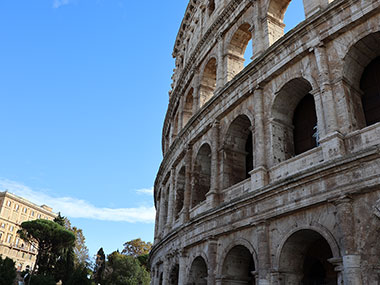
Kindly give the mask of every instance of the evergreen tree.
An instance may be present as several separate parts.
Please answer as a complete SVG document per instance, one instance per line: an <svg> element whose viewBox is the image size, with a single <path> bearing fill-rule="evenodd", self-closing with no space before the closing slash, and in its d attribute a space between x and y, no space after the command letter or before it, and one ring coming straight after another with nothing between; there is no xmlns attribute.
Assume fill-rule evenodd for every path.
<svg viewBox="0 0 380 285"><path fill-rule="evenodd" d="M4 259L3 260L0 254L0 285L8 285L13 284L16 277L16 273L15 262L11 259L7 257Z"/></svg>
<svg viewBox="0 0 380 285"><path fill-rule="evenodd" d="M102 284L103 280L103 277L105 269L106 264L105 261L105 255L103 249L104 248L100 248L97 253L96 258L94 272L94 280L96 284Z"/></svg>

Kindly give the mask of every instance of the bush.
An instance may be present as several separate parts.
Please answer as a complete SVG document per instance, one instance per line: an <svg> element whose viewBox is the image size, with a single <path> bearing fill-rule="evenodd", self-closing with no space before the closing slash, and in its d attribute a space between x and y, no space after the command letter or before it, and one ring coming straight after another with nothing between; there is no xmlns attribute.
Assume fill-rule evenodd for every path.
<svg viewBox="0 0 380 285"><path fill-rule="evenodd" d="M30 284L33 285L56 285L56 283L53 276L46 275L48 276L42 275L33 275L31 278Z"/></svg>
<svg viewBox="0 0 380 285"><path fill-rule="evenodd" d="M15 262L11 259L7 257L4 260L0 255L0 285L11 285L13 284L16 277L16 273Z"/></svg>

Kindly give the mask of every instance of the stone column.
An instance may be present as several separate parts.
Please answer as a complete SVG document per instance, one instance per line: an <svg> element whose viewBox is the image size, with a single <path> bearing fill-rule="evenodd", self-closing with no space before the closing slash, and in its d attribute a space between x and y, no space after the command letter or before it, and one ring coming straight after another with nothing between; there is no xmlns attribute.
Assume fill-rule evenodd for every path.
<svg viewBox="0 0 380 285"><path fill-rule="evenodd" d="M164 285L168 285L169 284L170 270L170 262L168 257L166 257L163 263L163 283Z"/></svg>
<svg viewBox="0 0 380 285"><path fill-rule="evenodd" d="M168 210L167 223L167 227L171 227L173 223L173 219L174 215L173 211L175 203L175 170L174 166L171 170L170 178L171 180L170 186L168 190Z"/></svg>
<svg viewBox="0 0 380 285"><path fill-rule="evenodd" d="M194 115L197 111L199 108L200 104L199 101L200 103L199 97L200 99L200 82L199 73L198 71L194 71L194 76L193 81L194 79L193 90L193 107L192 114Z"/></svg>
<svg viewBox="0 0 380 285"><path fill-rule="evenodd" d="M252 37L252 59L256 58L262 54L265 48L263 43L263 28L261 18L261 0L250 0L252 4L253 8L253 27L251 27Z"/></svg>
<svg viewBox="0 0 380 285"><path fill-rule="evenodd" d="M345 285L362 285L361 272L361 256L357 252L355 241L355 230L353 213L352 202L350 197L345 196L340 198L334 202L337 210L337 215L338 225L340 230L341 240L341 251L343 259L343 279Z"/></svg>
<svg viewBox="0 0 380 285"><path fill-rule="evenodd" d="M216 91L220 89L224 86L225 81L224 68L225 70L224 61L224 40L223 35L219 34L217 38L217 74Z"/></svg>
<svg viewBox="0 0 380 285"><path fill-rule="evenodd" d="M209 266L208 267L208 284L215 284L216 282L216 276L217 256L217 251L218 243L216 239L214 238L210 238L208 241L208 252L207 250Z"/></svg>
<svg viewBox="0 0 380 285"><path fill-rule="evenodd" d="M258 285L269 285L270 283L270 258L269 241L268 226L265 222L261 222L257 227L258 249L258 263L256 266L258 273Z"/></svg>
<svg viewBox="0 0 380 285"><path fill-rule="evenodd" d="M219 121L215 121L212 127L212 142L211 165L211 180L210 191L205 195L207 195L207 199L211 207L216 207L218 205L219 195L219 187L218 183L219 179L219 139L220 125Z"/></svg>
<svg viewBox="0 0 380 285"><path fill-rule="evenodd" d="M252 136L255 140L254 147L255 145L254 154L254 169L250 172L251 176L251 185L252 189L256 189L265 186L268 182L268 176L266 166L266 150L264 122L264 102L263 93L261 87L258 85L254 91L253 104L254 104L255 120L254 132L253 132Z"/></svg>
<svg viewBox="0 0 380 285"><path fill-rule="evenodd" d="M184 204L182 212L181 222L184 224L185 223L189 220L189 214L192 186L192 146L188 144L185 157L185 162L186 166L185 171L185 187L184 200Z"/></svg>
<svg viewBox="0 0 380 285"><path fill-rule="evenodd" d="M159 221L158 236L162 236L162 233L164 229L166 221L165 221L164 217L165 213L165 208L164 210L165 205L165 201L164 201L166 197L165 197L164 193L164 189L162 187L160 193L160 197L159 216Z"/></svg>
<svg viewBox="0 0 380 285"><path fill-rule="evenodd" d="M186 269L187 253L185 250L183 250L180 252L179 261L179 277L178 284L186 284L187 280L186 271Z"/></svg>
<svg viewBox="0 0 380 285"><path fill-rule="evenodd" d="M320 45L314 48L314 53L319 73L320 91L320 100L316 100L316 106L319 111L318 118L325 121L317 126L320 128L323 127L323 129L319 129L320 135L319 143L321 144L325 160L327 160L344 155L345 149L343 138L339 131L337 115L337 110L331 85L330 72L328 67L329 65L327 54L322 42ZM314 98L318 97L315 93Z"/></svg>

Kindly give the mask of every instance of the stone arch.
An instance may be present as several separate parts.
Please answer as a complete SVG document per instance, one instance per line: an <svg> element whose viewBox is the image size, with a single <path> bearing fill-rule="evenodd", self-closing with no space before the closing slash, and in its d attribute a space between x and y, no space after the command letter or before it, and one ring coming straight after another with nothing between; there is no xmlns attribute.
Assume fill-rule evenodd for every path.
<svg viewBox="0 0 380 285"><path fill-rule="evenodd" d="M245 60L244 55L250 41L252 39L251 26L249 23L245 22L241 24L236 30L229 39L226 51L227 69L227 82L229 81L244 68L244 64Z"/></svg>
<svg viewBox="0 0 380 285"><path fill-rule="evenodd" d="M207 263L206 263L205 259L201 256L197 256L193 261L192 263L189 271L187 285L207 285L208 271Z"/></svg>
<svg viewBox="0 0 380 285"><path fill-rule="evenodd" d="M177 174L176 185L175 190L176 188L175 201L175 219L179 219L179 215L183 208L184 204L185 183L186 167L187 166L182 166L180 170L179 170Z"/></svg>
<svg viewBox="0 0 380 285"><path fill-rule="evenodd" d="M212 56L208 60L203 69L202 75L201 77L200 88L199 93L200 91L200 106L203 106L213 95L216 87L216 83L217 62L216 58Z"/></svg>
<svg viewBox="0 0 380 285"><path fill-rule="evenodd" d="M194 207L202 202L206 199L206 193L210 190L211 182L211 148L209 144L205 143L199 149L195 160L193 172L194 183L194 187L191 194L191 207Z"/></svg>
<svg viewBox="0 0 380 285"><path fill-rule="evenodd" d="M220 278L222 282L221 284L255 284L255 278L254 274L256 257L254 252L250 243L244 240L240 240L230 245L224 252L223 256L221 260L223 261L218 270Z"/></svg>
<svg viewBox="0 0 380 285"><path fill-rule="evenodd" d="M225 135L223 148L224 152L223 163L223 181L224 189L231 186L250 177L249 173L253 168L253 141L251 128L252 128L251 120L245 115L238 115L230 125Z"/></svg>
<svg viewBox="0 0 380 285"><path fill-rule="evenodd" d="M185 126L188 122L192 116L193 108L193 94L194 90L192 87L187 93L187 94L184 99L185 100L183 106L183 126Z"/></svg>
<svg viewBox="0 0 380 285"><path fill-rule="evenodd" d="M287 81L276 95L273 102L271 110L272 148L274 162L280 162L301 153L311 149L318 145L317 137L317 116L315 106L314 97L310 93L312 90L312 85L304 77L300 77Z"/></svg>
<svg viewBox="0 0 380 285"><path fill-rule="evenodd" d="M371 125L380 121L380 99L379 101L380 94L379 90L380 86L377 75L380 76L380 31L371 33L363 37L350 47L344 59L343 73L344 83L350 99L351 108L353 111L354 120L353 124L359 128L366 126Z"/></svg>
<svg viewBox="0 0 380 285"><path fill-rule="evenodd" d="M173 266L172 266L169 277L169 285L178 285L179 283L178 284L179 278L179 264L177 263Z"/></svg>
<svg viewBox="0 0 380 285"><path fill-rule="evenodd" d="M276 266L280 274L280 279L287 284L337 284L338 277L333 265L328 260L334 257L339 257L339 249L332 235L328 231L315 227L311 226L309 227L293 229L283 240L278 249L278 253L276 262Z"/></svg>

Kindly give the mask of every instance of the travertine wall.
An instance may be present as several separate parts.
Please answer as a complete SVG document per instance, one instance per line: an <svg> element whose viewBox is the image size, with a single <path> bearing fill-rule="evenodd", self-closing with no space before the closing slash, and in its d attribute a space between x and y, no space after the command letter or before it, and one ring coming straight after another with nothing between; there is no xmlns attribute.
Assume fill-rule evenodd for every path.
<svg viewBox="0 0 380 285"><path fill-rule="evenodd" d="M173 54L177 61L163 131L163 149L164 157L155 182L155 201L157 210L155 242L150 258L154 284L378 284L380 280L380 245L377 241L380 227L380 123L367 124L360 81L368 65L380 56L380 1L338 0L304 1L306 20L283 36L283 17L290 0L240 0L198 1L192 0L189 4L177 37ZM317 125L297 124L294 113L307 95L314 100L312 106ZM245 48L252 48L253 54L252 62L244 68L243 61ZM298 126L313 129L313 137L304 140ZM304 150L298 155L297 148Z"/></svg>

